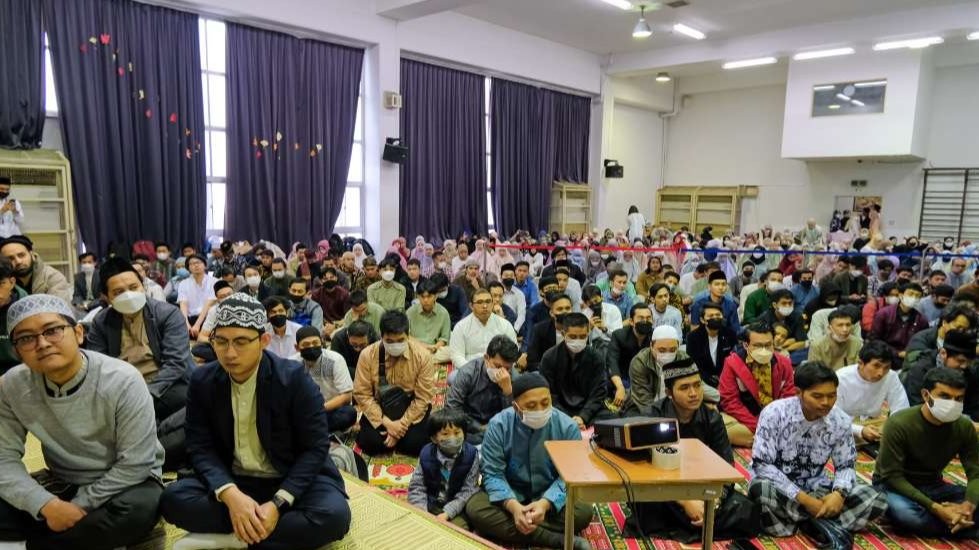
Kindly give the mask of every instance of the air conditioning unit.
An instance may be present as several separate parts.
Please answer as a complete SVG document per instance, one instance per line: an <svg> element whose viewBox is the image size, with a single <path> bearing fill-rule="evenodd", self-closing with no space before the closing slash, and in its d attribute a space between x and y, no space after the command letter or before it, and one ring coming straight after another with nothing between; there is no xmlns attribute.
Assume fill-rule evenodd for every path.
<svg viewBox="0 0 979 550"><path fill-rule="evenodd" d="M58 269L71 281L77 269L77 255L76 221L69 161L59 151L42 149L28 151L0 149L0 176L10 177L12 183L10 197L19 201L24 211L23 232L34 242L34 249L46 264Z"/></svg>
<svg viewBox="0 0 979 550"><path fill-rule="evenodd" d="M403 105L402 96L396 92L391 92L389 91L384 93L384 107L388 109L401 109Z"/></svg>

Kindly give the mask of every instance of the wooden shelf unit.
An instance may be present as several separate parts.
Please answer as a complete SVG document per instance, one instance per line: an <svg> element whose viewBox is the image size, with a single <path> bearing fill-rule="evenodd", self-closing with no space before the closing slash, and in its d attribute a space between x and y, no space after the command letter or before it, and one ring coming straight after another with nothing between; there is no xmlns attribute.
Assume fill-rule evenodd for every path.
<svg viewBox="0 0 979 550"><path fill-rule="evenodd" d="M758 186L735 186L727 187L705 186L667 186L657 190L657 197L655 223L677 230L686 225L694 234L698 234L707 226L713 227L715 236L730 230L740 233L741 199L748 197L758 197Z"/></svg>
<svg viewBox="0 0 979 550"><path fill-rule="evenodd" d="M570 233L574 232L580 234L590 231L592 226L591 188L585 183L554 182L551 191L551 198L549 224L550 231L556 231L560 233Z"/></svg>

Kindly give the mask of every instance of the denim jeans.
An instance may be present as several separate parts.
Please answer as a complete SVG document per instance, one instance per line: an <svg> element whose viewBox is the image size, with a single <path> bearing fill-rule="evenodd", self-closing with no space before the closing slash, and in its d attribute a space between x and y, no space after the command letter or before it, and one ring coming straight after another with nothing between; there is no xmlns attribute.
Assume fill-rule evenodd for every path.
<svg viewBox="0 0 979 550"><path fill-rule="evenodd" d="M918 503L904 496L880 486L884 490L888 505L887 517L895 526L919 535L935 537L943 537L952 536L966 538L975 538L979 532L976 527L961 530L951 536L948 526L929 510ZM965 487L940 482L936 484L922 486L917 488L937 503L945 502L960 503L965 499ZM973 521L976 521L977 514L973 514Z"/></svg>

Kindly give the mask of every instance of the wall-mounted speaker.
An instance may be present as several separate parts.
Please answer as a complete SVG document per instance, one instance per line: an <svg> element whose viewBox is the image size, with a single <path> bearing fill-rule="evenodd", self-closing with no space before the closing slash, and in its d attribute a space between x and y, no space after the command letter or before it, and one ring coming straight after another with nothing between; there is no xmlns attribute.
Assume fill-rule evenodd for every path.
<svg viewBox="0 0 979 550"><path fill-rule="evenodd" d="M605 178L624 178L624 167L619 164L617 160L605 159L604 163L605 169Z"/></svg>
<svg viewBox="0 0 979 550"><path fill-rule="evenodd" d="M382 157L384 161L400 164L402 164L407 160L409 147L402 145L400 138L387 138Z"/></svg>

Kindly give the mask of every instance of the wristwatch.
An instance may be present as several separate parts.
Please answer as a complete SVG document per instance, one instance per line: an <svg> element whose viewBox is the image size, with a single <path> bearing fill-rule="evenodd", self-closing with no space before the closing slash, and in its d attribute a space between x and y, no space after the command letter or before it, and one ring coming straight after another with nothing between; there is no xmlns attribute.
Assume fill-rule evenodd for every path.
<svg viewBox="0 0 979 550"><path fill-rule="evenodd" d="M279 495L274 495L272 498L272 502L279 511L282 512L286 511L290 505L288 500Z"/></svg>

